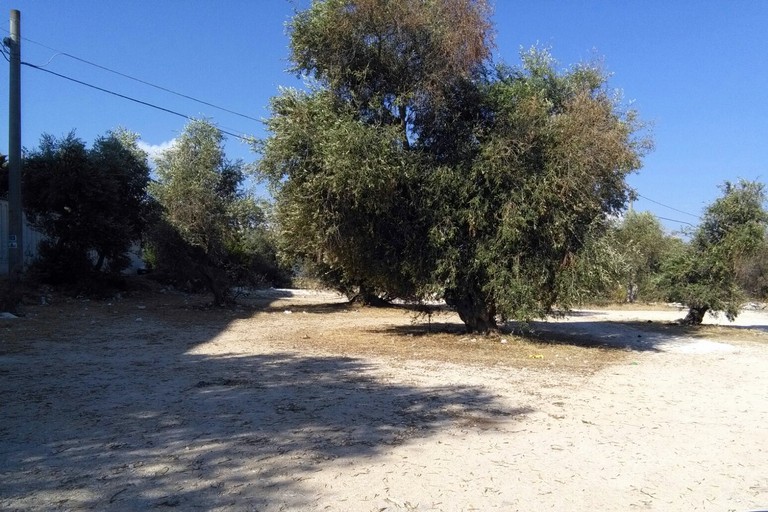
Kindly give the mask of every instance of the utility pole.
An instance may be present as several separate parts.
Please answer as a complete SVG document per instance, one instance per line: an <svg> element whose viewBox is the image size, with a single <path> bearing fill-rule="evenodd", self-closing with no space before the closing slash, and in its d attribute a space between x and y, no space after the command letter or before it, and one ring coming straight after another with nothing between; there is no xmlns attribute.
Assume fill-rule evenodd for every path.
<svg viewBox="0 0 768 512"><path fill-rule="evenodd" d="M12 280L20 277L23 272L24 254L22 214L21 175L21 97L20 10L10 10L10 37L4 40L10 52L9 115L9 145L8 149L9 183L9 230L8 249L9 275Z"/></svg>

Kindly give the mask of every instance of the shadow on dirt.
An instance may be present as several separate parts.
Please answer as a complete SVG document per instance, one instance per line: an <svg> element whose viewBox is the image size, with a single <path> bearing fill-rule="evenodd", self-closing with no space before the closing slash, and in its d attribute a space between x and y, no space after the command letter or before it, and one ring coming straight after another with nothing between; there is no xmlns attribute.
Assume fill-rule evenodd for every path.
<svg viewBox="0 0 768 512"><path fill-rule="evenodd" d="M259 311L267 313L281 313L288 311L298 313L327 314L331 314L349 311L359 310L360 308L347 302L341 302L337 303L300 304L293 305L287 304L279 306L270 305L259 307L257 303L256 307Z"/></svg>
<svg viewBox="0 0 768 512"><path fill-rule="evenodd" d="M0 360L0 508L119 510L177 507L181 510L242 509L261 510L281 505L288 509L310 506L317 498L304 482L318 471L372 457L402 443L417 441L450 426L481 429L533 412L528 408L506 409L481 388L467 386L419 387L383 379L384 369L370 366L363 360L345 357L307 357L294 353L202 355L193 351L200 343L212 340L228 323L183 326L153 322L139 328L129 318L90 328L87 338L72 336L42 339L23 352L5 354Z"/></svg>
<svg viewBox="0 0 768 512"><path fill-rule="evenodd" d="M536 342L620 350L647 351L659 351L662 345L669 342L675 335L655 329L645 329L635 324L618 322L596 321L565 321L549 322L538 321L526 323L509 322L501 326L502 334L512 334L524 337ZM456 322L430 322L420 320L409 325L394 326L378 332L385 332L398 335L407 335L417 337L432 334L445 334L461 336L479 336L466 333L463 324Z"/></svg>
<svg viewBox="0 0 768 512"><path fill-rule="evenodd" d="M650 351L657 352L661 350L661 346L670 341L670 335L666 333L645 329L621 322L587 321L560 321L556 322L532 322L526 325L512 324L508 325L515 333L522 333L540 342L600 348L605 349L628 350L642 352Z"/></svg>

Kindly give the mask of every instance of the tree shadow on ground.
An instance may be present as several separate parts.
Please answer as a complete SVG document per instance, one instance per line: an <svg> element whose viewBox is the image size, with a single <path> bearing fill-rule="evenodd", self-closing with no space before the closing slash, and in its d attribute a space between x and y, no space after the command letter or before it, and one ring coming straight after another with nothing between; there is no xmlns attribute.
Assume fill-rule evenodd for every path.
<svg viewBox="0 0 768 512"><path fill-rule="evenodd" d="M382 369L359 359L344 357L312 357L289 353L204 355L194 349L226 328L226 322L198 329L181 327L176 323L158 329L158 322L137 329L129 317L121 323L113 321L84 338L41 339L24 352L3 354L0 364L0 508L122 510L176 507L180 510L245 509L298 508L311 506L318 498L309 482L315 472L385 454L399 444L419 441L447 427L482 428L533 412L528 407L506 409L482 388L467 386L420 387L387 380Z"/></svg>
<svg viewBox="0 0 768 512"><path fill-rule="evenodd" d="M643 329L626 323L603 321L573 321L543 322L538 321L525 324L510 323L508 326L513 332L522 334L540 342L599 348L603 349L628 350L642 352L659 352L663 344L669 342L669 335L661 332Z"/></svg>
<svg viewBox="0 0 768 512"><path fill-rule="evenodd" d="M622 350L647 351L659 351L661 345L669 341L670 335L656 330L647 330L628 323L601 321L561 321L554 322L537 321L525 323L508 322L500 326L500 334L513 334L536 342L554 344ZM460 336L483 336L476 334L467 334L464 325L458 322L424 322L390 327L380 332L418 337L433 334L446 334Z"/></svg>
<svg viewBox="0 0 768 512"><path fill-rule="evenodd" d="M711 329L719 329L741 331L753 331L768 332L768 325L764 324L743 325L725 324L711 324L689 325L678 322L654 322L629 321L621 323L641 329L657 331L663 333L675 336L696 337L712 337Z"/></svg>
<svg viewBox="0 0 768 512"><path fill-rule="evenodd" d="M257 304L257 310L266 313L281 313L287 311L303 313L324 314L331 314L349 311L355 311L360 309L360 307L346 302L339 302L337 303L299 304L293 305L289 303L283 303L278 306L270 305L259 307Z"/></svg>

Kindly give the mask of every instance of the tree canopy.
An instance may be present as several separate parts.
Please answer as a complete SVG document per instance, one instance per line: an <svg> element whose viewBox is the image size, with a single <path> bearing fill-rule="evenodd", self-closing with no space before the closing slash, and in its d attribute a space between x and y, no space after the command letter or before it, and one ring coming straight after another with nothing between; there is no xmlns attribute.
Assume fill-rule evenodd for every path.
<svg viewBox="0 0 768 512"><path fill-rule="evenodd" d="M736 318L744 298L742 290L738 282L738 270L740 263L752 256L762 247L768 218L763 206L765 199L764 184L742 180L737 183L725 182L722 187L723 195L707 207L702 222L694 231L690 242L685 250L667 262L663 270L663 276L670 299L681 302L690 308L684 322L691 324L700 324L708 311L723 312L730 321Z"/></svg>
<svg viewBox="0 0 768 512"><path fill-rule="evenodd" d="M627 264L622 276L623 282L626 288L626 301L633 302L639 298L643 300L656 300L664 298L665 292L659 285L659 277L662 267L667 260L684 250L684 244L682 239L665 234L664 230L659 220L649 212L637 212L630 209L614 227L612 241L617 251Z"/></svg>
<svg viewBox="0 0 768 512"><path fill-rule="evenodd" d="M73 132L60 139L47 134L42 137L39 147L27 154L24 161L22 182L25 210L31 224L47 236L39 248L45 276L48 280L76 282L94 272L105 271L115 274L126 268L129 262L126 254L132 243L139 240L147 220L146 187L149 180L149 170L146 154L137 146L138 136L124 129L118 129L98 138L90 149Z"/></svg>
<svg viewBox="0 0 768 512"><path fill-rule="evenodd" d="M243 189L245 166L243 162L227 160L223 147L223 136L218 128L206 120L194 120L187 125L172 147L160 155L156 162L157 180L150 185L150 192L162 208L161 218L155 225L151 234L148 252L155 267L176 282L200 280L205 288L213 293L216 304L224 304L230 300L229 287L233 282L263 284L254 274L259 274L267 283L277 283L281 279L275 261L271 261L271 240L267 240L265 208Z"/></svg>
<svg viewBox="0 0 768 512"><path fill-rule="evenodd" d="M291 57L296 71L314 80L308 91L284 90L273 101L268 127L272 133L261 145L260 170L273 184L284 254L313 264L318 272L344 287L371 288L385 295L412 298L441 296L456 309L470 331L486 331L495 327L497 317L527 320L547 314L555 304L568 307L574 290L562 282L579 260L588 237L606 228L605 218L623 209L630 193L624 177L638 168L648 141L637 136L640 126L634 112L623 108L598 65L582 65L562 70L548 52L536 49L524 52L519 67L495 66L491 63L492 28L488 3L478 0L409 1L317 0L291 22Z"/></svg>

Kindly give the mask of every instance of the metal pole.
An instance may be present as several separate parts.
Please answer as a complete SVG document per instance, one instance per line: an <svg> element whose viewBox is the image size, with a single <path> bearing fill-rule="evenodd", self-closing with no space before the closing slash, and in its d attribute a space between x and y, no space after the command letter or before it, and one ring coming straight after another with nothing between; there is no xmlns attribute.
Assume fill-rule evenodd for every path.
<svg viewBox="0 0 768 512"><path fill-rule="evenodd" d="M9 168L9 231L8 250L9 274L12 278L20 276L23 271L24 246L23 240L21 181L21 67L20 44L21 40L20 31L20 10L10 10L10 36L7 40L10 55L9 112L9 156L8 160Z"/></svg>

